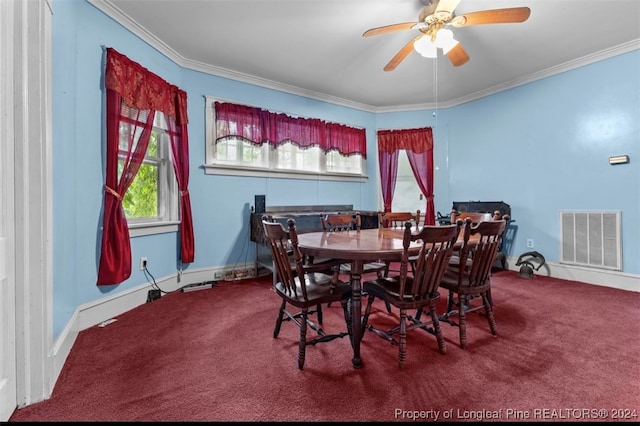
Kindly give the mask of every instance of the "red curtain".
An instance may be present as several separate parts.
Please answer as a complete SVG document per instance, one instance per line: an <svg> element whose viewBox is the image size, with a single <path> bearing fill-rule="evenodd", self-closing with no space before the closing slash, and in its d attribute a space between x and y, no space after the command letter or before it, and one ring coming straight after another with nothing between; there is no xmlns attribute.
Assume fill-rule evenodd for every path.
<svg viewBox="0 0 640 426"><path fill-rule="evenodd" d="M389 152L387 151L379 151L379 164L381 179L382 191L384 208L384 212L390 212L392 208L392 201L397 177L398 159L398 151Z"/></svg>
<svg viewBox="0 0 640 426"><path fill-rule="evenodd" d="M181 246L180 257L182 263L192 263L194 260L194 245L195 247L190 198L188 190L189 176L189 153L188 142L187 123L174 120L174 118L165 113L166 120L169 125L169 133L171 141L172 154L175 173L180 193L180 215L181 219L180 228L180 240ZM186 93L180 92L178 98L182 106L186 109Z"/></svg>
<svg viewBox="0 0 640 426"><path fill-rule="evenodd" d="M186 93L177 88L111 48L106 48L105 86L106 90L106 173L104 191L103 229L97 285L110 285L117 284L129 278L131 271L131 252L128 226L122 205L122 199L134 178L144 158L152 129L155 112L159 111L175 119L175 124L172 140L172 149L174 153L174 163L181 193L181 257L183 263L192 262L194 254L190 204L188 193L188 141L187 132ZM122 174L118 177L118 154L120 149L121 123L124 130L128 131L129 141Z"/></svg>
<svg viewBox="0 0 640 426"><path fill-rule="evenodd" d="M415 129L387 130L378 130L378 147L384 207L385 211L391 211L392 200L397 174L397 155L399 150L405 150L418 185L426 199L425 225L435 225L435 208L433 198L433 134L431 128L419 128Z"/></svg>
<svg viewBox="0 0 640 426"><path fill-rule="evenodd" d="M337 150L344 155L360 154L366 159L366 129L359 129L336 123L330 123L319 119L309 118L298 118L257 108L242 105L220 102L215 102L215 110L217 141L231 136L240 137L253 143L259 145L266 143L278 146L289 142L295 144L303 149L318 146L325 152Z"/></svg>
<svg viewBox="0 0 640 426"><path fill-rule="evenodd" d="M429 150L422 153L416 153L412 151L406 151L414 176L422 193L426 198L426 211L424 220L424 224L432 226L435 225L435 208L433 198L433 150Z"/></svg>

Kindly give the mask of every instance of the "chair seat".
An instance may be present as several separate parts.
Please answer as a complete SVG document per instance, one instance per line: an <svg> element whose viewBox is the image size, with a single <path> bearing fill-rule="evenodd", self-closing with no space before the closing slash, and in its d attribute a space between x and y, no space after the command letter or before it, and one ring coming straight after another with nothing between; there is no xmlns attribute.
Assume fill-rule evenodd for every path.
<svg viewBox="0 0 640 426"><path fill-rule="evenodd" d="M307 273L306 290L307 298L304 297L299 277L295 277L296 286L295 291L288 291L281 281L275 284L275 291L289 303L298 307L310 306L309 300L313 300L313 304L322 304L340 300L351 297L351 288L349 284L339 281L332 288L332 276L319 273Z"/></svg>
<svg viewBox="0 0 640 426"><path fill-rule="evenodd" d="M485 284L480 286L469 287L468 275L464 274L461 280L459 278L459 273L458 266L452 265L446 270L440 283L440 287L457 293L462 295L471 294L480 294L490 289L490 281L487 279Z"/></svg>
<svg viewBox="0 0 640 426"><path fill-rule="evenodd" d="M366 294L372 295L390 303L398 308L407 309L415 309L424 306L426 302L434 302L440 299L440 294L436 291L431 294L426 298L418 299L409 294L405 294L401 299L400 294L400 285L398 277L384 277L373 281L365 281L363 284L363 290ZM407 277L405 285L408 286L412 285L413 277Z"/></svg>

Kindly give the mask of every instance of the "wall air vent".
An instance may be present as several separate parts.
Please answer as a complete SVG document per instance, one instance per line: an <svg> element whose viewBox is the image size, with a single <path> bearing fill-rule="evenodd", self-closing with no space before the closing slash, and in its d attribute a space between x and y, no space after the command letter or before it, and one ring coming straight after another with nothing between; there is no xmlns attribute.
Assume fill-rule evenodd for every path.
<svg viewBox="0 0 640 426"><path fill-rule="evenodd" d="M621 225L621 213L617 211L596 211L592 212L560 211L560 263L593 267L602 269L622 271Z"/></svg>

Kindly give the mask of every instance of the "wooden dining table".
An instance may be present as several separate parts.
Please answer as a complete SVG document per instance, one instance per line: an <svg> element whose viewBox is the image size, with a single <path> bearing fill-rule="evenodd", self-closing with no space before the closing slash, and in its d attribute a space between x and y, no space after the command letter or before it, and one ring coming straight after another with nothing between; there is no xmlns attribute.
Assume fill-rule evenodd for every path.
<svg viewBox="0 0 640 426"><path fill-rule="evenodd" d="M361 280L364 263L380 261L400 261L403 249L403 228L379 228L338 232L315 232L299 234L299 249L304 255L317 257L339 259L351 263L350 281L352 289L351 307L352 323L353 332L351 338L353 353L352 363L354 368L361 368L360 344L363 331L361 325L361 299L362 293ZM420 244L415 242L410 245L410 252L418 253Z"/></svg>

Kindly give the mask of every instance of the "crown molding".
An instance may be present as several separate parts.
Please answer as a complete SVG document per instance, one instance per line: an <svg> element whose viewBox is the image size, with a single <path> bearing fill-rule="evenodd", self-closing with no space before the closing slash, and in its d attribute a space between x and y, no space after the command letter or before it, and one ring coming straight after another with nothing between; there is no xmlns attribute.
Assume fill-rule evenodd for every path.
<svg viewBox="0 0 640 426"><path fill-rule="evenodd" d="M640 49L640 39L635 40L592 54L516 79L446 102L400 105L388 107L380 107L364 104L314 91L273 81L250 75L241 73L192 60L184 57L119 9L108 0L86 0L91 4L136 35L180 66L184 68L241 82L347 107L374 113L409 111L452 107L476 100L510 89L606 59L632 51Z"/></svg>

